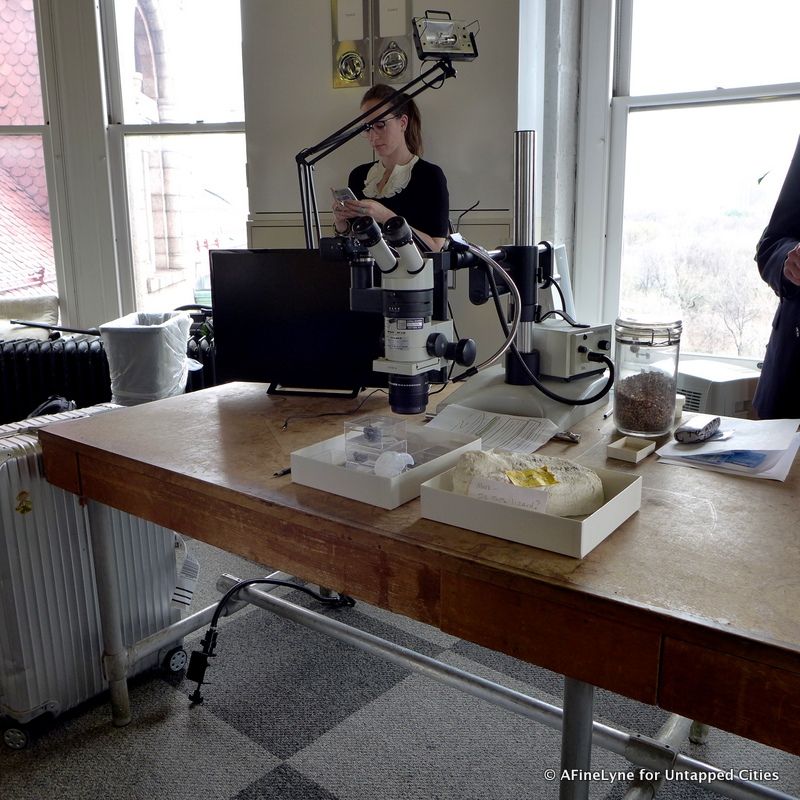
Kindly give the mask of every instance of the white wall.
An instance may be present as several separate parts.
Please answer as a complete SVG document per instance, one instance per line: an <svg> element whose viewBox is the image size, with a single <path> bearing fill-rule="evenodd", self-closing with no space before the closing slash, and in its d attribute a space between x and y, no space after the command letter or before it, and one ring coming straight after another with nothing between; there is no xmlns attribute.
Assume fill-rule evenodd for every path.
<svg viewBox="0 0 800 800"><path fill-rule="evenodd" d="M301 149L317 143L357 115L364 89L332 89L330 0L297 0L267 3L262 0L242 0L249 186L251 214L300 212L300 205L295 156ZM458 20L479 20L478 59L470 63L456 63L457 77L447 80L440 90L428 89L417 98L422 114L426 158L440 165L447 175L453 210L464 209L480 199L480 209L511 209L513 189L513 135L517 121L519 0L450 0L440 6ZM372 158L367 142L358 137L317 165L315 178L320 209L329 209L328 186L345 184L350 168ZM409 5L413 15L423 15L430 1L413 0Z"/></svg>
<svg viewBox="0 0 800 800"><path fill-rule="evenodd" d="M469 240L492 248L512 241L514 133L517 128L538 128L543 114L544 0L449 0L434 6L465 22L478 21L476 61L456 64L457 76L444 82L441 89L427 89L417 99L422 115L426 158L442 167L448 179L452 220L455 224L460 212L480 201L479 207L464 218L461 229ZM364 88L332 89L332 47L331 0L242 0L249 189L251 218L250 241L256 247L299 247L303 242L295 155L348 123L357 115ZM479 361L493 354L504 338L491 303L477 308L468 301L468 275L458 272L455 289L450 292L450 301L460 335L477 339ZM368 143L359 136L317 164L315 180L323 225L329 221L329 186L344 184L352 167L373 158ZM429 0L408 0L409 16L422 16L431 5ZM540 207L541 168L537 168L536 207ZM542 143L537 137L538 160L541 165Z"/></svg>

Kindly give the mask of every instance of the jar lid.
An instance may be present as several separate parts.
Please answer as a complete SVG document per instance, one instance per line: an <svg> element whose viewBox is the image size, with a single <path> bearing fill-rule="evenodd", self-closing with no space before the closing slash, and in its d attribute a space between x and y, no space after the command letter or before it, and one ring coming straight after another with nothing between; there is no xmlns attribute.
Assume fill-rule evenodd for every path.
<svg viewBox="0 0 800 800"><path fill-rule="evenodd" d="M615 334L618 342L626 344L635 344L653 346L665 346L674 345L679 343L682 330L682 321L662 322L653 323L623 318L618 318L615 323Z"/></svg>

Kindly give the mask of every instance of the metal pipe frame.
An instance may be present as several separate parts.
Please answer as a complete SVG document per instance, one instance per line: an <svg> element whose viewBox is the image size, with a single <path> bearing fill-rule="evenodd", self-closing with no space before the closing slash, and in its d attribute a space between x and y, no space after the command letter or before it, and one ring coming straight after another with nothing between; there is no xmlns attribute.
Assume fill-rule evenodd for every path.
<svg viewBox="0 0 800 800"><path fill-rule="evenodd" d="M119 586L115 578L116 572L115 556L111 543L111 508L101 503L92 501L87 504L91 546L95 569L99 613L102 632L104 653L102 659L104 676L108 682L111 705L112 722L115 727L124 727L131 722L131 711L127 680L129 666L144 657L180 641L186 635L209 623L216 608L216 603L159 630L128 647L124 644L121 620L121 603ZM266 577L284 580L289 576L282 572L275 572ZM244 603L227 609L226 616L243 608Z"/></svg>
<svg viewBox="0 0 800 800"><path fill-rule="evenodd" d="M514 244L518 246L536 246L535 221L535 177L536 135L534 130L519 130L515 132L514 167L514 210L513 221L514 225L513 238Z"/></svg>
<svg viewBox="0 0 800 800"><path fill-rule="evenodd" d="M673 714L665 722L655 736L656 740L665 745L676 748L688 738L690 729L694 723L689 719ZM664 776L662 772L656 777L649 777L641 770L639 775L632 783L622 800L654 800L656 794L664 782Z"/></svg>
<svg viewBox="0 0 800 800"><path fill-rule="evenodd" d="M559 800L588 800L590 783L588 776L590 773L593 719L593 698L594 686L565 676L562 720L561 765L561 776L559 782ZM576 777L565 777L574 769L580 774Z"/></svg>
<svg viewBox="0 0 800 800"><path fill-rule="evenodd" d="M310 629L344 642L410 670L525 717L562 731L564 712L561 708L505 687L317 613L272 596L263 590L249 585L233 595L236 599L250 603ZM591 744L622 756L633 764L650 772L667 769L685 773L708 776L708 780L700 779L692 781L732 800L798 800L791 796L768 787L727 775L724 770L676 752L671 746L654 738L625 732L592 720L591 729ZM590 692L575 681L565 694L568 704L575 704L579 710ZM234 576L225 573L218 580L217 587L226 591L240 581ZM571 765L568 769L580 769L579 765Z"/></svg>
<svg viewBox="0 0 800 800"><path fill-rule="evenodd" d="M104 649L103 660L103 671L109 686L113 725L123 727L131 721L130 703L127 684L127 650L123 641L121 619L121 604L119 586L115 578L116 573L113 549L111 545L111 524L109 507L96 502L89 502L87 510L90 529L90 540L95 567L98 602Z"/></svg>
<svg viewBox="0 0 800 800"><path fill-rule="evenodd" d="M532 130L517 130L514 139L514 202L513 225L513 242L515 246L523 246L536 247L535 216L535 183L536 133ZM534 321L521 320L516 337L515 343L521 353L532 353L534 346ZM536 292L536 274L531 277ZM520 316L522 312L522 306L515 315ZM534 304L537 296L534 292Z"/></svg>

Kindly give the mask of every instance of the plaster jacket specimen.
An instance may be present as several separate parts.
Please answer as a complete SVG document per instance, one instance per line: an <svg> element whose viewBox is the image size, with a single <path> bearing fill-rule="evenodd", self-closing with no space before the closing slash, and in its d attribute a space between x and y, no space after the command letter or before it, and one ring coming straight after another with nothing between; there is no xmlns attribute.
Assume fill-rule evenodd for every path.
<svg viewBox="0 0 800 800"><path fill-rule="evenodd" d="M604 495L602 483L598 475L593 470L563 458L530 454L493 451L473 451L462 454L453 475L453 488L455 492L467 495L473 478L484 478L519 485L508 473L527 473L534 471L549 473L553 480L542 480L536 488L545 488L548 493L547 513L559 516L579 516L591 514L604 504Z"/></svg>

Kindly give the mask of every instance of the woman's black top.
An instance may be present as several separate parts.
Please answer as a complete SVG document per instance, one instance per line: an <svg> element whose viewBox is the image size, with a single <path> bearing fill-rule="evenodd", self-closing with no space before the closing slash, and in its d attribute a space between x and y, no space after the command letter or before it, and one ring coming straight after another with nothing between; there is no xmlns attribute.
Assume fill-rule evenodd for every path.
<svg viewBox="0 0 800 800"><path fill-rule="evenodd" d="M431 237L444 238L449 234L449 197L445 175L440 167L419 158L412 168L410 179L407 186L391 197L379 197L373 198L406 220L411 227ZM350 173L348 185L359 199L365 199L364 191L367 174L375 162L359 165Z"/></svg>

